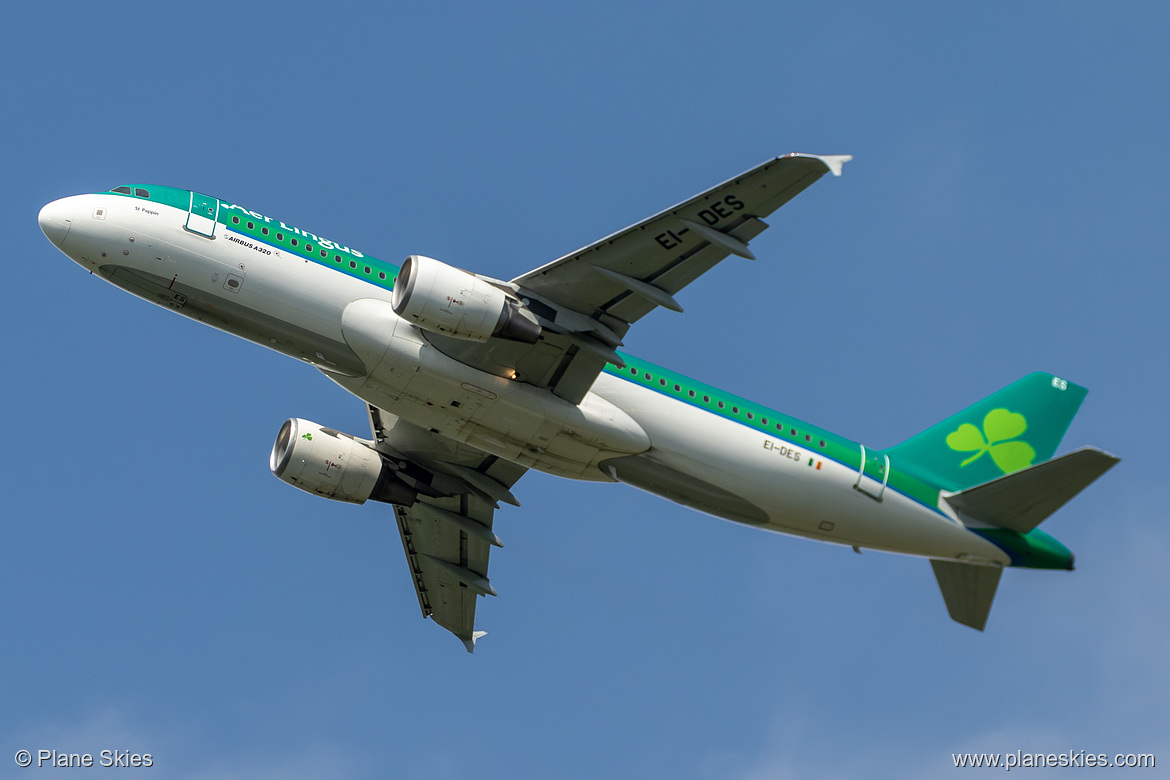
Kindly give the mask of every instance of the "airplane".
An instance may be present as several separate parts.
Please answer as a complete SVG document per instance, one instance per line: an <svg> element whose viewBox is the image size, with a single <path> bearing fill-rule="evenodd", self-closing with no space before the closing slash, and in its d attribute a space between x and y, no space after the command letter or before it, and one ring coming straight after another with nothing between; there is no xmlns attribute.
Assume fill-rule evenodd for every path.
<svg viewBox="0 0 1170 780"><path fill-rule="evenodd" d="M499 503L519 505L512 488L529 468L576 480L624 483L713 516L775 532L861 549L881 550L929 559L951 619L983 631L1004 567L1073 570L1074 554L1036 526L1120 460L1095 447L1054 456L1088 390L1054 374L1033 372L892 448L872 448L619 350L632 324L658 308L683 312L675 295L729 256L755 259L748 243L769 227L763 220L827 173L839 178L850 155L791 154L772 159L666 210L507 281L463 270L426 256L410 255L400 266L214 196L166 186L136 184L54 200L39 211L39 226L52 244L81 267L140 298L307 363L366 404L371 430L368 440L296 417L282 423L269 458L276 477L310 494L358 505L370 500L392 505L422 614L457 636L470 653L483 634L474 621L478 598L498 595L488 577L489 553L502 544L492 525Z"/></svg>

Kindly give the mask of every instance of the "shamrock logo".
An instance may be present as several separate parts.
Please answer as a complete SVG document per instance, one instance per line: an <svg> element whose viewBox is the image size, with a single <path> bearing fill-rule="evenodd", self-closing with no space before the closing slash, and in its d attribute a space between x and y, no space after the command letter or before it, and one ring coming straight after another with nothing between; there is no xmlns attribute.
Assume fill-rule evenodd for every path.
<svg viewBox="0 0 1170 780"><path fill-rule="evenodd" d="M301 438L311 441L313 437L311 433L306 433L301 435L303 436Z"/></svg>
<svg viewBox="0 0 1170 780"><path fill-rule="evenodd" d="M1006 474L1030 466L1036 454L1032 446L1017 439L1027 430L1027 422L1024 416L1004 408L990 410L983 420L982 431L974 425L966 422L947 436L946 443L952 450L976 453L959 464L961 469L988 453L998 468Z"/></svg>

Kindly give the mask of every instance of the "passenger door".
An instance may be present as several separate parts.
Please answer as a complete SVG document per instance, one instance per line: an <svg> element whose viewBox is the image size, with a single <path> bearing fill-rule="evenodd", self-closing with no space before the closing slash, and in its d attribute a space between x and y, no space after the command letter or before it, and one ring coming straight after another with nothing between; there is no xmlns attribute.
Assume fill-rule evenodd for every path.
<svg viewBox="0 0 1170 780"><path fill-rule="evenodd" d="M216 198L191 191L189 211L185 227L189 231L214 239L220 201Z"/></svg>

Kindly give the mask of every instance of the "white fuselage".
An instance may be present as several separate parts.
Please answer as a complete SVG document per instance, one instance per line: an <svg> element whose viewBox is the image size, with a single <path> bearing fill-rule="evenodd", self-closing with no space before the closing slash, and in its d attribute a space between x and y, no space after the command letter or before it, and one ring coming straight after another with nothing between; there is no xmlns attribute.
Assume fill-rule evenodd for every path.
<svg viewBox="0 0 1170 780"><path fill-rule="evenodd" d="M420 329L398 317L390 306L391 291L216 225L214 239L184 228L188 211L133 198L97 194L61 199L45 208L67 228L51 240L75 262L142 298L309 363L359 398L407 421L527 467L574 479L626 482L711 514L780 532L849 545L931 557L1011 564L1008 555L940 510L888 489L879 502L855 488L858 470L826 457L792 457L791 443L769 438L766 433L605 372L578 406L544 389L472 368L433 348Z"/></svg>

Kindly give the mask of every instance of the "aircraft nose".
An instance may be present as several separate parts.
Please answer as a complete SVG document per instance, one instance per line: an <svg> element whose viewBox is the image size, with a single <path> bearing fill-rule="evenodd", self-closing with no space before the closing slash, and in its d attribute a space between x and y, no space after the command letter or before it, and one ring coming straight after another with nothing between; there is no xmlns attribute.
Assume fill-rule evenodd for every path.
<svg viewBox="0 0 1170 780"><path fill-rule="evenodd" d="M48 239L57 247L61 247L72 225L75 207L75 202L73 198L65 198L48 203L40 210L38 218L39 226Z"/></svg>

